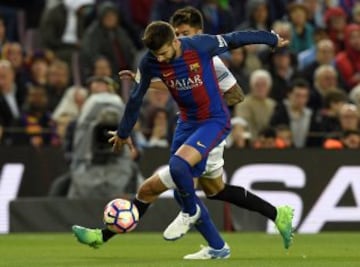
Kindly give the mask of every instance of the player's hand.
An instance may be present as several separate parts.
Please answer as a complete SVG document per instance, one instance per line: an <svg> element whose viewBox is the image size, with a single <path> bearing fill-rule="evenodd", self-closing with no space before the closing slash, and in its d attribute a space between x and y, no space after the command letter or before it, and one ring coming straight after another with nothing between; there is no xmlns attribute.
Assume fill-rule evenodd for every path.
<svg viewBox="0 0 360 267"><path fill-rule="evenodd" d="M123 80L127 80L125 79L135 81L135 73L130 70L123 70L118 73L120 79Z"/></svg>
<svg viewBox="0 0 360 267"><path fill-rule="evenodd" d="M108 133L111 137L108 140L108 142L112 144L114 153L115 152L120 152L122 149L124 145L128 145L131 151L134 151L135 149L132 141L130 137L123 139L118 136L116 131L108 131Z"/></svg>
<svg viewBox="0 0 360 267"><path fill-rule="evenodd" d="M278 34L274 31L272 29L271 33L275 34L277 36L278 40L277 47L279 48L284 47L289 45L289 40L286 40L283 38Z"/></svg>

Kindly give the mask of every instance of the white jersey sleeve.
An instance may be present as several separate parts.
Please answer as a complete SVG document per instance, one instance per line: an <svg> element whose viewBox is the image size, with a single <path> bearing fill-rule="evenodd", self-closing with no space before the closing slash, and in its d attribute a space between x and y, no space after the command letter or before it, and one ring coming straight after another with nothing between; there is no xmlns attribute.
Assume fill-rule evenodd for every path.
<svg viewBox="0 0 360 267"><path fill-rule="evenodd" d="M227 91L237 83L235 82L237 82L235 78L222 61L218 56L214 56L213 58L213 62L217 78L219 85L220 90L224 93Z"/></svg>

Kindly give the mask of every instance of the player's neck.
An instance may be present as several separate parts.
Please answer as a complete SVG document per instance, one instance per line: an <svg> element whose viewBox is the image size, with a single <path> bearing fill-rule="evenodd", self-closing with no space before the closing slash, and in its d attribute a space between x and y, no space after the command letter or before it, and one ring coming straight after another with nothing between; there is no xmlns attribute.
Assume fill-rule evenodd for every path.
<svg viewBox="0 0 360 267"><path fill-rule="evenodd" d="M175 59L176 59L182 56L183 51L182 46L182 44L180 40L179 41L179 45L177 46L175 52L176 50L176 54Z"/></svg>

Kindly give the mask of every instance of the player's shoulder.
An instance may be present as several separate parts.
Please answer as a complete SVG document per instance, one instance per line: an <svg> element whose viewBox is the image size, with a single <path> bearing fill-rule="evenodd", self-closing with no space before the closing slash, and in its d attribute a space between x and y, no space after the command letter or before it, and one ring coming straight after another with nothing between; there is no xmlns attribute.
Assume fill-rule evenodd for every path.
<svg viewBox="0 0 360 267"><path fill-rule="evenodd" d="M183 37L179 38L184 48L195 49L201 50L204 46L205 45L213 39L214 37L213 35L205 34L199 34L189 37Z"/></svg>
<svg viewBox="0 0 360 267"><path fill-rule="evenodd" d="M141 69L143 71L150 71L154 66L158 64L158 63L155 57L150 51L146 51L142 56L139 62L139 69Z"/></svg>

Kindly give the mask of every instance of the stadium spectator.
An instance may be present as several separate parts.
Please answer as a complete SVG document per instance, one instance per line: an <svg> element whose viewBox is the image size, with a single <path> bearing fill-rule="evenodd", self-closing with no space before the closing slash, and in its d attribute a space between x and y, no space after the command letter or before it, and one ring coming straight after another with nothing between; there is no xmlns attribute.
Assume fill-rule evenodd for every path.
<svg viewBox="0 0 360 267"><path fill-rule="evenodd" d="M344 36L345 28L347 23L347 19L346 14L342 8L338 7L331 7L326 10L324 17L325 23L329 38L331 39L335 46L335 49L336 53L343 50L344 48Z"/></svg>
<svg viewBox="0 0 360 267"><path fill-rule="evenodd" d="M160 147L164 148L169 147L169 143L168 139L170 134L171 137L171 133L169 134L168 115L166 109L162 108L158 108L153 110L152 114L150 115L149 126L149 131L150 133L148 138L148 142L147 146L150 147Z"/></svg>
<svg viewBox="0 0 360 267"><path fill-rule="evenodd" d="M92 71L91 67L94 63L96 58L103 55L111 64L112 71L119 71L125 69L132 69L132 67L136 51L132 42L125 30L121 24L121 19L115 5L109 2L105 2L99 5L97 18L89 27L84 34L83 41L83 45L81 51L81 57L82 67L84 70L83 77L88 77Z"/></svg>
<svg viewBox="0 0 360 267"><path fill-rule="evenodd" d="M44 48L48 49L54 52L57 57L65 61L71 66L71 63L73 52L77 51L80 44L80 42L85 26L85 21L86 15L84 7L92 4L95 0L63 0L61 3L46 11L43 16L40 26L41 37Z"/></svg>
<svg viewBox="0 0 360 267"><path fill-rule="evenodd" d="M272 30L279 34L280 36L284 36L291 44L292 32L292 28L291 23L290 23L287 21L275 21L272 26ZM267 66L271 65L268 63L271 61L272 53L274 52L268 49L266 49L261 51L260 50L259 56L263 66Z"/></svg>
<svg viewBox="0 0 360 267"><path fill-rule="evenodd" d="M288 90L292 80L298 75L296 69L296 59L295 55L291 53L291 51L287 48L282 48L276 50L271 56L270 60L270 64L268 68L272 77L273 82L272 89L270 94L271 98L272 98L278 102L281 102L287 95Z"/></svg>
<svg viewBox="0 0 360 267"><path fill-rule="evenodd" d="M332 92L338 89L338 82L337 71L333 66L329 65L321 65L315 70L314 77L314 83L310 93L310 97L308 105L314 112L322 108L323 108L324 101L324 97L330 92Z"/></svg>
<svg viewBox="0 0 360 267"><path fill-rule="evenodd" d="M242 47L230 51L229 69L230 71L236 79L238 84L242 87L244 93L248 93L249 91L249 82L248 82L250 74L248 70L245 65L246 63L247 52L246 48Z"/></svg>
<svg viewBox="0 0 360 267"><path fill-rule="evenodd" d="M48 73L47 92L49 99L49 107L50 111L53 111L59 103L70 84L70 77L69 68L66 62L58 60L54 60L49 67Z"/></svg>
<svg viewBox="0 0 360 267"><path fill-rule="evenodd" d="M339 90L335 90L326 94L324 98L324 108L320 110L319 114L319 118L318 118L321 124L321 128L322 134L326 133L327 132L332 132L336 131L340 129L339 117L340 111L343 105L347 103L347 96L344 92Z"/></svg>
<svg viewBox="0 0 360 267"><path fill-rule="evenodd" d="M262 70L256 70L251 74L250 79L250 93L246 95L245 100L241 103L236 105L234 110L235 116L244 118L249 124L250 131L253 138L257 138L259 131L268 126L275 106L275 101L269 97L270 92L272 87L272 80L270 75L268 71Z"/></svg>
<svg viewBox="0 0 360 267"><path fill-rule="evenodd" d="M276 136L276 132L274 128L268 127L259 132L259 134L257 138L254 142L253 144L253 148L258 149L280 149L284 148L283 143L282 144L281 140L277 140Z"/></svg>
<svg viewBox="0 0 360 267"><path fill-rule="evenodd" d="M336 65L342 78L346 86L346 89L350 91L353 87L360 83L360 25L355 24L351 24L346 26L345 33L345 50L339 53L336 57Z"/></svg>
<svg viewBox="0 0 360 267"><path fill-rule="evenodd" d="M313 35L314 28L311 24L307 22L308 16L308 11L306 6L300 3L294 3L289 6L289 13L290 21L292 25L292 37L290 45L290 50L294 53L298 53L308 49L314 44Z"/></svg>
<svg viewBox="0 0 360 267"><path fill-rule="evenodd" d="M2 54L4 59L8 60L11 64L15 71L16 75L15 79L18 86L25 86L28 80L28 76L27 69L26 69L23 49L20 43L12 42L7 42L3 47Z"/></svg>
<svg viewBox="0 0 360 267"><path fill-rule="evenodd" d="M359 113L355 105L353 104L345 104L340 108L339 115L340 127L339 131L355 130L359 130L359 124L360 120Z"/></svg>
<svg viewBox="0 0 360 267"><path fill-rule="evenodd" d="M93 76L108 77L112 77L113 73L112 68L111 70L111 65L109 61L106 57L100 56L99 57L95 59L93 70Z"/></svg>
<svg viewBox="0 0 360 267"><path fill-rule="evenodd" d="M250 147L251 141L251 134L248 129L248 124L243 118L239 117L235 117L231 119L231 121L232 129L230 134L229 135L226 140L226 147L228 148L232 148L241 149Z"/></svg>
<svg viewBox="0 0 360 267"><path fill-rule="evenodd" d="M47 85L48 79L49 63L47 59L43 53L42 52L38 52L32 56L30 64L30 75L29 80L31 85L34 86L38 86L42 87Z"/></svg>
<svg viewBox="0 0 360 267"><path fill-rule="evenodd" d="M38 147L51 145L56 146L60 144L59 139L56 133L56 128L55 123L51 120L51 115L48 109L48 99L46 93L46 88L38 86L34 86L29 88L28 95L24 105L24 110L22 113L17 126L22 127L24 132L15 134L13 140L13 144L22 145L30 144L35 147Z"/></svg>
<svg viewBox="0 0 360 267"><path fill-rule="evenodd" d="M114 89L118 90L120 87L119 80L117 75L114 75L111 65L111 64L107 58L103 56L100 56L96 58L94 63L93 65L93 69L92 76L107 77L109 77L113 79L115 83L116 88ZM117 92L121 95L122 92Z"/></svg>
<svg viewBox="0 0 360 267"><path fill-rule="evenodd" d="M301 2L306 6L308 13L308 19L307 19L314 28L324 28L325 26L324 20L323 19L324 5L321 1L311 0L302 0Z"/></svg>
<svg viewBox="0 0 360 267"><path fill-rule="evenodd" d="M292 135L293 139L294 147L298 148L302 148L307 145L312 145L308 139L309 133L313 131L318 129L315 120L315 113L310 109L306 107L309 98L310 90L309 86L307 82L301 79L294 80L289 93L287 99L282 102L278 103L272 116L270 124L275 127L281 125L287 125L291 130Z"/></svg>
<svg viewBox="0 0 360 267"><path fill-rule="evenodd" d="M305 50L298 54L297 58L298 60L298 70L303 71L305 68L316 60L316 55L317 45L320 41L325 39L329 39L328 35L325 28L317 28L314 30L313 37L315 45L311 46L309 49Z"/></svg>
<svg viewBox="0 0 360 267"><path fill-rule="evenodd" d="M279 146L283 145L283 148L290 148L294 147L292 133L290 128L288 125L284 125L280 124L275 128L276 134L276 138L278 145Z"/></svg>
<svg viewBox="0 0 360 267"><path fill-rule="evenodd" d="M317 68L322 65L334 65L335 63L335 49L334 45L331 40L327 39L326 39L319 41L316 45L316 57L314 62L310 64L304 69L302 73L302 77L304 78L312 85L314 81L314 74Z"/></svg>
<svg viewBox="0 0 360 267"><path fill-rule="evenodd" d="M326 139L323 146L326 149L359 149L360 147L360 132L356 130L347 130L349 131L344 131L339 139L331 138Z"/></svg>
<svg viewBox="0 0 360 267"><path fill-rule="evenodd" d="M88 90L82 87L77 86L73 86L66 90L66 91L60 102L55 109L52 115L53 120L55 121L58 127L63 127L59 130L62 132L58 135L63 139L67 127L69 123L77 119L80 113L82 107L88 95Z"/></svg>
<svg viewBox="0 0 360 267"><path fill-rule="evenodd" d="M247 1L246 8L247 19L241 24L235 29L237 30L267 30L269 29L271 24L270 20L268 2L267 0L254 0L252 1ZM266 46L264 45L256 45L252 47L256 47L255 51L258 53L268 50Z"/></svg>
<svg viewBox="0 0 360 267"><path fill-rule="evenodd" d="M22 107L26 97L26 89L23 87L19 87L15 82L15 74L10 62L6 60L0 60L0 123L5 129L4 138L8 137L6 127L13 126L16 120L20 118Z"/></svg>
<svg viewBox="0 0 360 267"><path fill-rule="evenodd" d="M246 8L246 12L247 17L245 21L237 27L237 30L250 30L248 29L256 30L269 30L270 26L270 20L268 2L267 0L255 0L251 1L247 1ZM282 37L285 38L287 37Z"/></svg>

